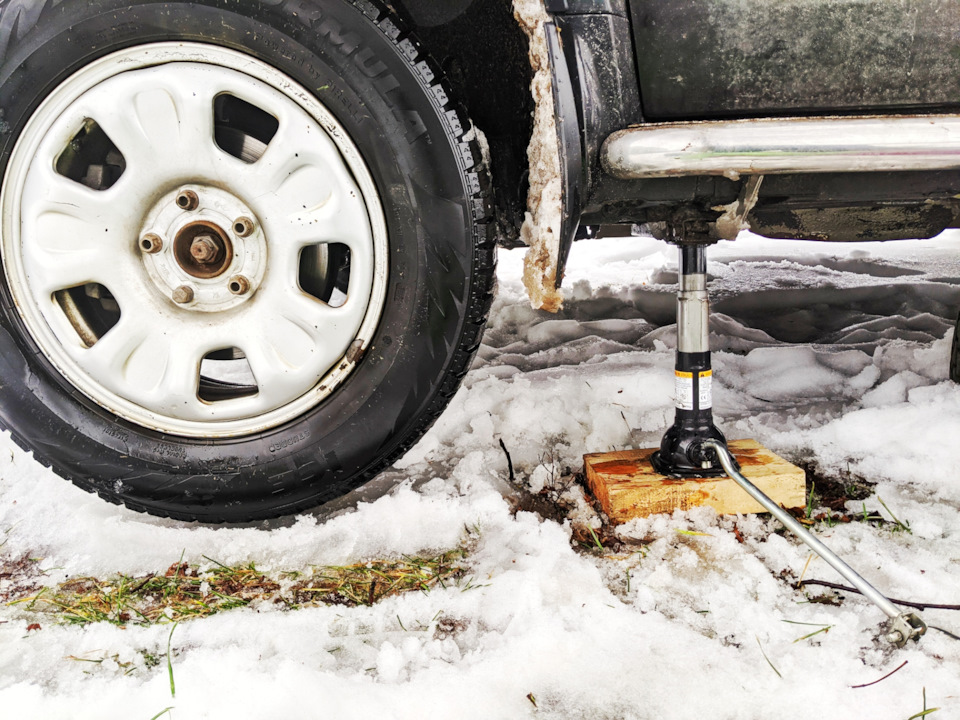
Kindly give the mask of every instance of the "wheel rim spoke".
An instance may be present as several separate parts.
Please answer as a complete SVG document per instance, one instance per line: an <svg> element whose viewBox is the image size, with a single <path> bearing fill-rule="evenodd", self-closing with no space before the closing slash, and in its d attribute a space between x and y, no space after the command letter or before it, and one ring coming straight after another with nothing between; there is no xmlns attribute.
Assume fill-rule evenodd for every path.
<svg viewBox="0 0 960 720"><path fill-rule="evenodd" d="M365 302L351 297L343 306L334 308L294 288L289 288L284 294L281 307L281 316L289 322L300 325L304 331L317 336L317 342L340 349L339 355L331 359L331 363L336 361L349 347L354 335L353 329L361 318L365 308Z"/></svg>
<svg viewBox="0 0 960 720"><path fill-rule="evenodd" d="M86 102L77 107L82 114L96 120L127 160L127 175L139 185L145 182L151 187L182 177L196 176L197 172L215 168L215 159L213 134L213 97L220 85L210 82L203 73L187 66L178 66L173 75L169 67L154 68L136 73L121 74L103 83L86 96Z"/></svg>
<svg viewBox="0 0 960 720"><path fill-rule="evenodd" d="M107 285L125 274L118 270L126 269L131 252L124 242L123 224L109 217L108 205L99 197L100 193L77 185L71 181L50 172L46 180L48 190L44 197L34 199L28 195L25 201L30 203L33 211L24 218L22 229L31 242L24 244L22 254L27 271L34 280L36 291L41 297L49 296L52 292L90 282L97 282Z"/></svg>
<svg viewBox="0 0 960 720"><path fill-rule="evenodd" d="M307 126L291 112L281 114L279 130L264 154L248 171L257 174L262 188L262 220L266 231L284 246L299 249L308 245L326 242L338 242L347 245L355 255L371 254L372 243L368 217L360 191L341 160L336 148L328 138Z"/></svg>
<svg viewBox="0 0 960 720"><path fill-rule="evenodd" d="M28 272L37 279L36 286L39 298L49 297L56 291L68 289L88 283L100 283L106 285L111 282L110 269L112 265L113 255L107 248L92 248L76 249L60 252L49 249L33 248L28 261Z"/></svg>
<svg viewBox="0 0 960 720"><path fill-rule="evenodd" d="M348 315L304 294L290 291L274 302L266 303L244 322L253 329L249 339L239 345L245 352L265 403L282 402L300 388L314 384L320 380L325 371L343 357L355 335Z"/></svg>
<svg viewBox="0 0 960 720"><path fill-rule="evenodd" d="M112 378L111 385L115 391L120 391L128 381L128 367L132 358L151 338L148 327L132 318L125 318L91 348L74 352L80 364L94 376L104 378ZM150 382L145 372L136 372L136 378L145 388L155 386L156 382ZM165 353L156 358L155 366L162 366L165 361L166 348L159 348Z"/></svg>
<svg viewBox="0 0 960 720"><path fill-rule="evenodd" d="M205 346L198 332L175 332L174 323L160 314L152 318L150 324L143 324L133 313L124 318L91 348L73 351L80 365L92 375L99 378L115 392L145 404L161 404L180 413L187 412L194 416L198 415L199 402L197 395L200 362Z"/></svg>
<svg viewBox="0 0 960 720"><path fill-rule="evenodd" d="M198 391L201 361L204 353L196 343L185 348L178 337L171 344L171 352L162 377L156 391L158 406L165 409L168 413L199 420L208 415L198 397Z"/></svg>
<svg viewBox="0 0 960 720"><path fill-rule="evenodd" d="M263 218L265 230L285 246L300 249L309 245L324 243L341 243L348 246L353 254L359 258L370 254L371 233L362 202L354 195L338 191L312 207L305 207L317 193L315 180L317 176L313 168L303 168L290 175L274 192L273 210Z"/></svg>
<svg viewBox="0 0 960 720"><path fill-rule="evenodd" d="M28 223L32 218L49 212L62 214L98 227L101 234L108 235L105 231L115 226L135 228L137 216L135 212L126 212L126 207L117 205L116 196L108 191L94 190L55 172L52 165L54 153L51 149L48 154L52 164L43 164L36 167L24 190L23 203L24 207L23 220ZM118 237L104 239L118 241Z"/></svg>

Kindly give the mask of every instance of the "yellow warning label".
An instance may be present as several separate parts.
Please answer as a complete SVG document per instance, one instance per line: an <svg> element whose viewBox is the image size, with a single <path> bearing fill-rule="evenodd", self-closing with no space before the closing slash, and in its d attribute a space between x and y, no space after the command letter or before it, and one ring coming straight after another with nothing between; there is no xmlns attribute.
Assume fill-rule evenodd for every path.
<svg viewBox="0 0 960 720"><path fill-rule="evenodd" d="M676 407L683 410L694 410L694 373L685 371L675 370L675 385ZM712 369L697 373L698 383L697 402L696 406L702 409L712 408Z"/></svg>
<svg viewBox="0 0 960 720"><path fill-rule="evenodd" d="M712 408L712 372L710 370L699 373L698 394L698 404L701 409L707 409Z"/></svg>
<svg viewBox="0 0 960 720"><path fill-rule="evenodd" d="M675 388L676 408L683 410L694 410L693 401L693 374L689 372L676 371Z"/></svg>

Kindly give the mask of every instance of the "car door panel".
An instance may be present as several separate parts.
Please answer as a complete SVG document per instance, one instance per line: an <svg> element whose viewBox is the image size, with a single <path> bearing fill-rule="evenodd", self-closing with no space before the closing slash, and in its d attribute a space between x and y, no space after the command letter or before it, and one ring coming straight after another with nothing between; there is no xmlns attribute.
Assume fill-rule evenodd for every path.
<svg viewBox="0 0 960 720"><path fill-rule="evenodd" d="M645 117L652 119L679 119L844 112L918 111L960 106L960 3L950 0L632 0L631 7Z"/></svg>

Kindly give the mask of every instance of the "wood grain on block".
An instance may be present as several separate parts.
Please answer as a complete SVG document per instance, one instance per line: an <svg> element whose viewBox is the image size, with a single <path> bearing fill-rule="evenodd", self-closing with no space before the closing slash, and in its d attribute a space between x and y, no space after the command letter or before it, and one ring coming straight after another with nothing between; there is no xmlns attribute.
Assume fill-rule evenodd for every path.
<svg viewBox="0 0 960 720"><path fill-rule="evenodd" d="M660 476L651 465L650 458L657 448L640 450L589 454L584 456L587 483L612 522L623 523L635 518L705 505L712 507L720 514L740 514L764 512L763 508L729 477L698 479L679 479ZM802 469L786 461L752 440L731 441L728 446L740 465L742 473L755 485L777 503L787 508L803 507L805 503L805 474Z"/></svg>

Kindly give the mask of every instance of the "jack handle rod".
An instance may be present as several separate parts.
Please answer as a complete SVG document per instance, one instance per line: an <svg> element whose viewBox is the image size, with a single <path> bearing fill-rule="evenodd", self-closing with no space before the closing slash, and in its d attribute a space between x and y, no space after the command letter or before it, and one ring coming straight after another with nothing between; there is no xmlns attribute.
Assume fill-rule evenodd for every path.
<svg viewBox="0 0 960 720"><path fill-rule="evenodd" d="M856 588L869 600L881 609L893 622L892 628L886 636L886 640L900 648L910 639L917 640L926 632L927 626L917 614L901 610L789 514L775 503L740 472L734 463L734 459L727 447L716 440L706 439L700 446L705 450L713 450L726 473L744 490Z"/></svg>

